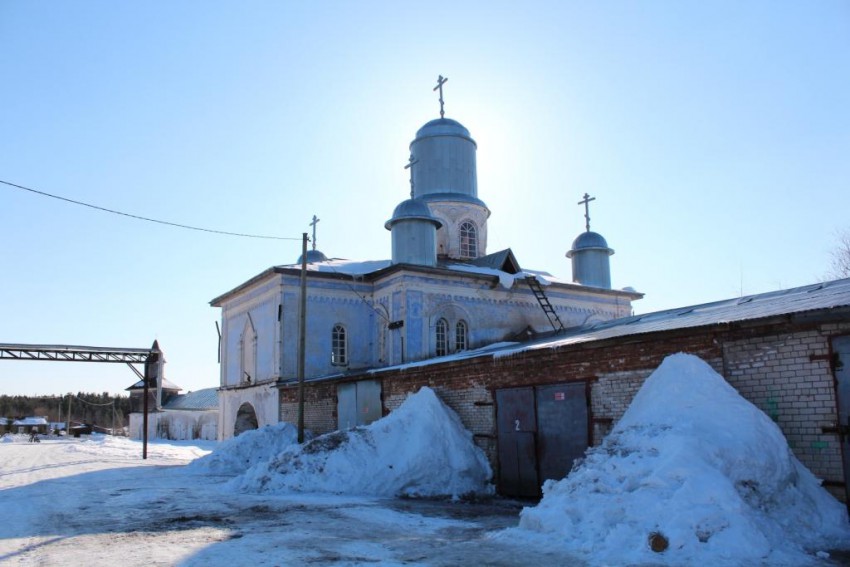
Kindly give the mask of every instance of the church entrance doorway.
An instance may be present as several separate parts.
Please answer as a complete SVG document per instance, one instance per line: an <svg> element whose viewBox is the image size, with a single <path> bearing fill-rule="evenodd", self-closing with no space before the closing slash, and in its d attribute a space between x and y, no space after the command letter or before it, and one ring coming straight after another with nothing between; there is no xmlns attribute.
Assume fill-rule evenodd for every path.
<svg viewBox="0 0 850 567"><path fill-rule="evenodd" d="M838 408L838 427L843 463L846 499L850 507L850 336L833 337L831 341Z"/></svg>
<svg viewBox="0 0 850 567"><path fill-rule="evenodd" d="M580 458L588 446L589 441L588 424L588 408L585 381L542 386L501 389L496 391L499 468L498 490L503 496L536 497L540 495L540 487L545 480L564 478L569 472L575 459Z"/></svg>
<svg viewBox="0 0 850 567"><path fill-rule="evenodd" d="M258 420L254 408L251 404L246 402L239 407L236 418L234 428L234 436L237 436L246 431L258 429Z"/></svg>

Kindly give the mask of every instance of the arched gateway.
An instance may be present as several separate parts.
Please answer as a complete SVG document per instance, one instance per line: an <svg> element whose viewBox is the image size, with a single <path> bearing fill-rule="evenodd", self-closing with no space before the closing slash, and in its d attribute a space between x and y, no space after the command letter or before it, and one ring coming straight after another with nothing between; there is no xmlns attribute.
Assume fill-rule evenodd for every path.
<svg viewBox="0 0 850 567"><path fill-rule="evenodd" d="M254 408L250 403L246 402L239 407L236 418L234 428L234 436L237 436L246 431L258 429L258 419Z"/></svg>

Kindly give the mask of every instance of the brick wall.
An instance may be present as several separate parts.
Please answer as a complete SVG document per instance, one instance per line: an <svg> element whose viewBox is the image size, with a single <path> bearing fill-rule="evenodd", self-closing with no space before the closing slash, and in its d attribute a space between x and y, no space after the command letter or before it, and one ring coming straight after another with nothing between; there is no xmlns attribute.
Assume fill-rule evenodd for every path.
<svg viewBox="0 0 850 567"><path fill-rule="evenodd" d="M844 481L840 442L837 435L823 432L823 428L837 424L837 403L835 395L834 377L829 360L829 338L836 334L850 332L850 324L840 325L832 324L802 331L759 334L724 343L725 377L746 398L772 418L780 427L795 455L819 478L834 482ZM835 493L844 492L836 488Z"/></svg>

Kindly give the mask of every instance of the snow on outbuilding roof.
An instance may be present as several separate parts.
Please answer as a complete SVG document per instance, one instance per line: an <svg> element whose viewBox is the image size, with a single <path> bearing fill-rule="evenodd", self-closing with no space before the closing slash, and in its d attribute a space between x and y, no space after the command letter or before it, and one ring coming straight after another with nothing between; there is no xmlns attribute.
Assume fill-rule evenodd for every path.
<svg viewBox="0 0 850 567"><path fill-rule="evenodd" d="M163 407L163 409L170 410L205 410L218 409L218 399L217 388L206 388L178 396L168 401Z"/></svg>
<svg viewBox="0 0 850 567"><path fill-rule="evenodd" d="M553 337L525 347L529 349L558 347L577 343L643 334L766 319L773 317L843 309L850 310L850 278L805 286L730 299L715 302L616 319L570 330L564 335Z"/></svg>

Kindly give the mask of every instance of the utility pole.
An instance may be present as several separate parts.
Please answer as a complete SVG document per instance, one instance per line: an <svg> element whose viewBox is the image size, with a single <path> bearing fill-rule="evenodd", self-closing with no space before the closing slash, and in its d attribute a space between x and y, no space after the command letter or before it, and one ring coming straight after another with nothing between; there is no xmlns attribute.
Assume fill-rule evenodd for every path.
<svg viewBox="0 0 850 567"><path fill-rule="evenodd" d="M306 231L302 236L302 254L300 286L299 335L298 366L298 444L304 443L304 389L305 367L305 357L306 347L305 343L306 331L306 288L307 245L308 237Z"/></svg>
<svg viewBox="0 0 850 567"><path fill-rule="evenodd" d="M69 392L68 397L69 397L68 402L67 420L66 431L66 435L70 435L71 412L72 393Z"/></svg>
<svg viewBox="0 0 850 567"><path fill-rule="evenodd" d="M158 341L154 340L150 352L144 364L144 376L143 380L144 384L143 421L143 451L142 456L143 460L147 459L148 437L149 405L149 400L150 384L159 368L158 364L160 356ZM160 383L159 378L156 383ZM159 388L157 388L157 393L159 392Z"/></svg>

